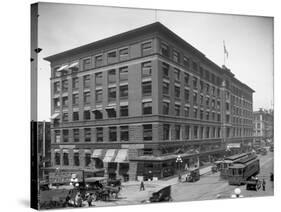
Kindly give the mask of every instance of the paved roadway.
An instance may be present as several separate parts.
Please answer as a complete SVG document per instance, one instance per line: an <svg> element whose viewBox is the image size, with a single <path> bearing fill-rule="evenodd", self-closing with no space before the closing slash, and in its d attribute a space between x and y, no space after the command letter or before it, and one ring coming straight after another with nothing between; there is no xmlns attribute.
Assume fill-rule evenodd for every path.
<svg viewBox="0 0 281 212"><path fill-rule="evenodd" d="M154 182L145 182L145 191L139 191L140 186L138 182L130 182L126 183L120 193L119 199L107 202L102 201L98 201L94 203L97 206L107 206L135 204L140 204L144 200L148 200L152 193L158 190L162 187L168 185L172 185L172 197L173 201L187 201L208 200L217 199L219 194L219 198L229 198L234 192L235 186L230 186L226 180L220 179L218 172L213 174L209 174L202 176L200 180L196 182L192 183L185 183L187 182L179 183L177 181L177 177L167 180L161 180ZM269 196L273 195L273 185L269 178L271 172L273 172L273 153L268 151L268 154L264 156L259 155L260 160L260 164L261 170L258 176L261 180L264 179L266 180L266 191L262 191L262 188L258 191L248 191L244 188L247 186L240 186L241 192L244 197Z"/></svg>
<svg viewBox="0 0 281 212"><path fill-rule="evenodd" d="M221 180L218 173L212 174L204 176L198 181L194 183L187 183L177 184L173 186L172 192L172 196L174 201L187 201L206 200L217 199L219 194L219 198L229 198L234 193L234 189L238 186L230 186L226 180ZM241 193L244 197L265 196L273 195L273 185L271 181L270 183L269 177L271 172L273 172L273 153L268 151L268 154L264 156L259 155L260 161L260 168L261 166L260 174L257 176L261 179L266 179L266 191L262 191L262 188L258 191L248 191L244 188L247 186L240 186Z"/></svg>

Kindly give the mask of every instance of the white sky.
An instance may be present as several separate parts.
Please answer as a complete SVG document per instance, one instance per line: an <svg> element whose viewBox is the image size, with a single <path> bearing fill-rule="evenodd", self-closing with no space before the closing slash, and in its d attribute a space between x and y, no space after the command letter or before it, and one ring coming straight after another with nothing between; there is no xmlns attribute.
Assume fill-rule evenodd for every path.
<svg viewBox="0 0 281 212"><path fill-rule="evenodd" d="M38 46L44 50L39 54L38 89L38 120L49 120L50 116L50 66L49 62L43 60L44 57L54 54L89 43L151 23L159 21L171 30L203 53L210 59L220 66L223 64L223 40L225 40L226 46L229 53L229 58L226 64L240 81L246 84L256 91L254 94L254 110L261 107L270 108L273 100L273 19L265 17L224 15L203 13L180 12L164 11L157 11L157 17L154 10L133 9L78 5L39 3L39 23Z"/></svg>

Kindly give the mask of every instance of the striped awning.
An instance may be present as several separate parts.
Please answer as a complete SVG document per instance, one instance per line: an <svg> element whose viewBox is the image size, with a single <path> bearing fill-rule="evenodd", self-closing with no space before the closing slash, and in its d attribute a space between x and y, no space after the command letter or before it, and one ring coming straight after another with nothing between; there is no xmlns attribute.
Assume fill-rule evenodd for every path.
<svg viewBox="0 0 281 212"><path fill-rule="evenodd" d="M90 157L95 158L101 158L102 156L102 151L103 153L102 149L95 149L93 152L92 156Z"/></svg>
<svg viewBox="0 0 281 212"><path fill-rule="evenodd" d="M108 149L103 160L103 162L111 162L115 159L114 158L116 152L116 149Z"/></svg>
<svg viewBox="0 0 281 212"><path fill-rule="evenodd" d="M55 119L59 117L60 114L58 113L54 113L51 117L51 119Z"/></svg>
<svg viewBox="0 0 281 212"><path fill-rule="evenodd" d="M68 68L68 65L64 65L60 67L57 71L62 71Z"/></svg>
<svg viewBox="0 0 281 212"><path fill-rule="evenodd" d="M127 161L128 161L128 149L120 149L120 151L119 149L116 157L114 161L114 162L121 163Z"/></svg>

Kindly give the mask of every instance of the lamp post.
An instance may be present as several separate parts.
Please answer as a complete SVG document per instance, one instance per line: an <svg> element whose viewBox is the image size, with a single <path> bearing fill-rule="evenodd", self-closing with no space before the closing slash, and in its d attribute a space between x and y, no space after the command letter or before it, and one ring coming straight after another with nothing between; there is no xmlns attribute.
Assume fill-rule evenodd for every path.
<svg viewBox="0 0 281 212"><path fill-rule="evenodd" d="M235 188L234 193L231 197L232 198L240 198L244 196L242 195L241 194L241 189L239 188Z"/></svg>
<svg viewBox="0 0 281 212"><path fill-rule="evenodd" d="M179 154L176 159L176 163L178 167L178 173L179 177L178 175L179 179L180 182L181 179L181 172L180 174L181 169L181 165L183 161L182 160L181 156Z"/></svg>

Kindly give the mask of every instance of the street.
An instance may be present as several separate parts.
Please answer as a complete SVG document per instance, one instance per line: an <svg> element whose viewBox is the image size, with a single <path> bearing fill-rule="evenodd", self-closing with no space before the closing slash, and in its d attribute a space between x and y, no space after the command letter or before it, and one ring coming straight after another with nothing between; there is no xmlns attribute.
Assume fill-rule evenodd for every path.
<svg viewBox="0 0 281 212"><path fill-rule="evenodd" d="M230 198L233 193L236 186L232 186L228 184L228 181L220 179L219 173L213 173L211 174L207 174L201 177L199 181L191 183L183 182L178 184L177 177L167 180L161 180L153 182L153 181L145 183L146 191L139 191L139 183L125 183L120 195L120 199L114 203L110 203L113 205L128 204L137 204L144 200L148 200L152 193L156 191L163 186L172 185L172 197L173 201L188 201L205 200L209 200L221 198ZM273 153L268 151L268 154L263 156L258 154L260 161L260 172L258 176L259 180L265 179L266 183L266 189L264 192L261 187L261 189L257 191L247 191L245 185L239 187L241 190L241 194L245 197L270 196L274 194L273 189L273 184L269 178L271 172L273 172ZM107 205L107 203L102 203L102 205Z"/></svg>

